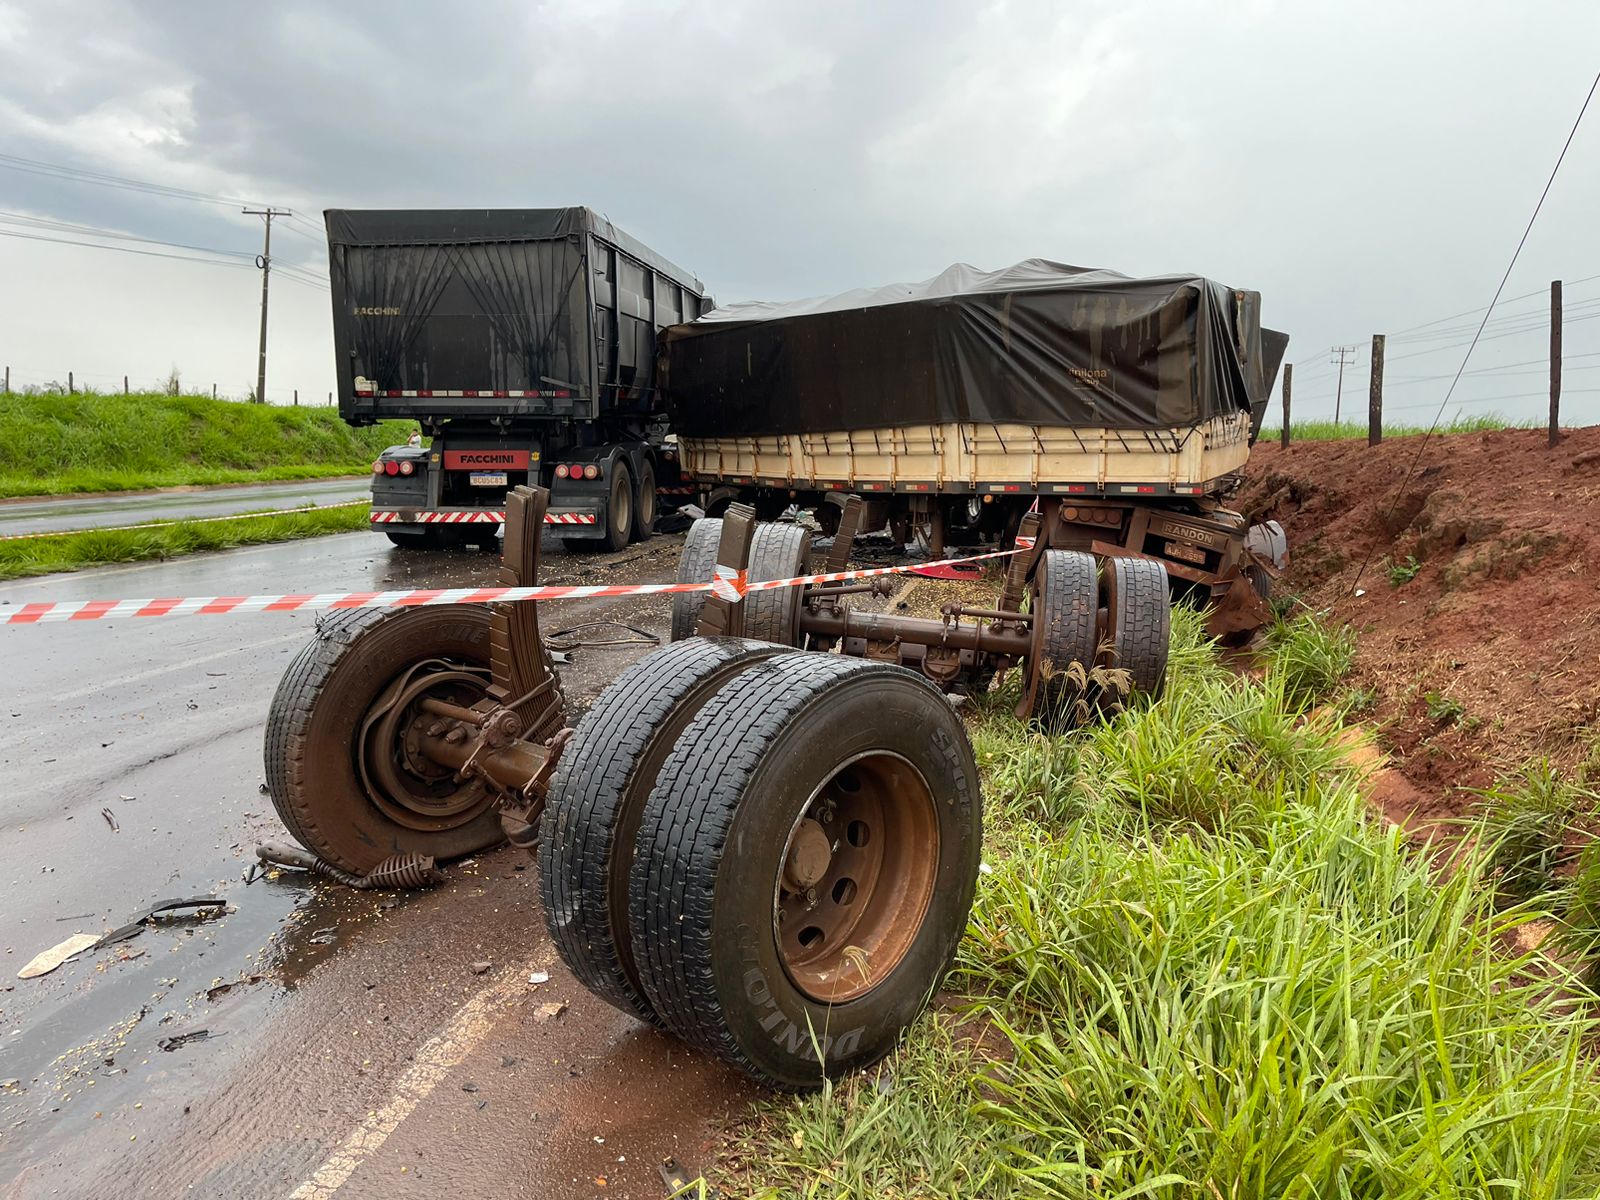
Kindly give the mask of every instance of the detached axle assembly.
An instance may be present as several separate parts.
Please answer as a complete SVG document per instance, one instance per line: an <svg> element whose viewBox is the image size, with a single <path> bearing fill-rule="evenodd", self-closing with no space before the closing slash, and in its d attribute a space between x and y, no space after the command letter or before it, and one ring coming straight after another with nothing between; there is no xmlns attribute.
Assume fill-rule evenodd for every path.
<svg viewBox="0 0 1600 1200"><path fill-rule="evenodd" d="M999 596L987 607L945 603L939 619L852 608L852 597L888 594L883 577L860 583L826 583L751 593L743 602L693 593L674 599L674 637L736 631L789 645L901 665L920 673L946 691L984 690L996 674L1020 665L1024 674L1018 713L1056 731L1076 725L1130 691L1158 694L1164 680L1170 624L1169 578L1162 562L1134 556L1097 557L1085 552L1047 549L1050 531L1037 513L1028 513L1017 534L1028 548L1009 558ZM809 540L796 526L754 524L750 510L734 504L721 519L696 521L686 541L678 576L681 582L705 582L717 571L758 581L812 574ZM844 571L859 524L860 500L848 498L827 561L815 573L832 574Z"/></svg>
<svg viewBox="0 0 1600 1200"><path fill-rule="evenodd" d="M597 699L574 729L566 727L564 700L531 603L344 611L326 619L283 677L269 715L265 762L270 793L286 826L312 855L286 859L347 881L421 877L425 859L460 857L508 839L537 853L543 913L550 936L576 979L613 1005L717 1055L771 1087L805 1090L887 1054L939 985L965 928L982 848L978 768L961 718L942 691L981 687L996 670L1023 667L1022 710L1052 729L1074 724L1115 703L1117 678L1154 692L1166 668L1167 580L1159 564L1044 549L1014 556L992 605L947 604L938 620L852 609L851 601L886 590L877 582L677 594L671 643L633 662ZM795 525L757 525L752 510L735 504L723 520L696 522L685 544L680 579L787 579L809 572L810 534ZM504 584L536 584L545 492L518 487L508 502ZM845 568L860 511L846 506L827 568Z"/></svg>

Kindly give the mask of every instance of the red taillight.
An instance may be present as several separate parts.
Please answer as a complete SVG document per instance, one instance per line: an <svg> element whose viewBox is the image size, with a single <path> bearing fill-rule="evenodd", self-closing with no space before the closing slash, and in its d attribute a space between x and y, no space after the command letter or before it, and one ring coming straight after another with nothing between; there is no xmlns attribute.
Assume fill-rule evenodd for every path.
<svg viewBox="0 0 1600 1200"><path fill-rule="evenodd" d="M413 474L415 469L414 462L409 461L402 461L399 466L399 471L401 475L409 476Z"/></svg>
<svg viewBox="0 0 1600 1200"><path fill-rule="evenodd" d="M384 472L391 477L399 474L400 468L399 464L393 460L388 460L383 465Z"/></svg>
<svg viewBox="0 0 1600 1200"><path fill-rule="evenodd" d="M564 479L569 477L569 467L564 464L560 464L555 467L554 472L555 477Z"/></svg>
<svg viewBox="0 0 1600 1200"><path fill-rule="evenodd" d="M384 468L384 464L382 460L375 460L372 466L372 470L374 474L379 474L383 472Z"/></svg>
<svg viewBox="0 0 1600 1200"><path fill-rule="evenodd" d="M595 464L591 463L583 466L583 476L585 479L592 480L599 478L601 473L599 467Z"/></svg>

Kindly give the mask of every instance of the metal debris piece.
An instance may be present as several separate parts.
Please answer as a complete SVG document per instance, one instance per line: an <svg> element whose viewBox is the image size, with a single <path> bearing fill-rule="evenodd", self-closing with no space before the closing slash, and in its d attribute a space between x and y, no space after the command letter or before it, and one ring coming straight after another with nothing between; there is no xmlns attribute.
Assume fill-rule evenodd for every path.
<svg viewBox="0 0 1600 1200"><path fill-rule="evenodd" d="M97 935L79 933L38 954L19 971L17 977L21 979L33 978L52 972L65 962L86 950L96 946L99 940Z"/></svg>
<svg viewBox="0 0 1600 1200"><path fill-rule="evenodd" d="M222 915L226 908L226 902L219 897L197 897L185 899L170 899L159 901L134 917L129 922L99 938L94 945L96 949L132 938L138 934L159 916L182 909L197 910L187 915L202 919Z"/></svg>
<svg viewBox="0 0 1600 1200"><path fill-rule="evenodd" d="M550 980L550 975L548 971L535 971L530 974L528 981L530 985L537 985L546 983Z"/></svg>
<svg viewBox="0 0 1600 1200"><path fill-rule="evenodd" d="M101 810L102 815L113 832L119 832L120 828L119 824L112 812L108 807L103 807Z"/></svg>
<svg viewBox="0 0 1600 1200"><path fill-rule="evenodd" d="M308 871L361 890L386 889L414 889L430 887L445 881L445 876L436 868L433 857L413 853L394 856L382 862L365 876L359 876L341 869L300 848L268 841L256 847L256 854L261 861Z"/></svg>
<svg viewBox="0 0 1600 1200"><path fill-rule="evenodd" d="M157 1045L161 1051L170 1052L190 1043L207 1040L214 1036L209 1029L202 1028L181 1034L159 1039Z"/></svg>

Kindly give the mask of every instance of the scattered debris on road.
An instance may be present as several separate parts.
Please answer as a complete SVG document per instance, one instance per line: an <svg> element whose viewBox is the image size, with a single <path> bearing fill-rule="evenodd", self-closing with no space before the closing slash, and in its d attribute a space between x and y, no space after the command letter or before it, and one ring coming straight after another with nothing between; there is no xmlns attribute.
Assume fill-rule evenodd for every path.
<svg viewBox="0 0 1600 1200"><path fill-rule="evenodd" d="M549 971L534 971L529 976L528 981L530 985L539 985L549 982L550 976Z"/></svg>
<svg viewBox="0 0 1600 1200"><path fill-rule="evenodd" d="M215 1036L209 1029L203 1028L185 1033L159 1039L157 1045L160 1050L166 1052L171 1052L187 1044L207 1040Z"/></svg>
<svg viewBox="0 0 1600 1200"><path fill-rule="evenodd" d="M125 941L139 934L159 917L182 910L195 910L184 915L196 919L207 919L222 915L228 906L220 897L204 897L171 899L158 901L132 918L124 925L100 937L94 944L95 949Z"/></svg>
<svg viewBox="0 0 1600 1200"><path fill-rule="evenodd" d="M97 944L99 939L96 935L79 933L38 954L18 972L18 979L34 978L52 972L65 962Z"/></svg>
<svg viewBox="0 0 1600 1200"><path fill-rule="evenodd" d="M471 964L471 970L474 975L483 975L492 969L493 965L491 961L478 961Z"/></svg>
<svg viewBox="0 0 1600 1200"><path fill-rule="evenodd" d="M120 826L115 816L109 808L103 807L101 811L103 817L113 832L120 832Z"/></svg>

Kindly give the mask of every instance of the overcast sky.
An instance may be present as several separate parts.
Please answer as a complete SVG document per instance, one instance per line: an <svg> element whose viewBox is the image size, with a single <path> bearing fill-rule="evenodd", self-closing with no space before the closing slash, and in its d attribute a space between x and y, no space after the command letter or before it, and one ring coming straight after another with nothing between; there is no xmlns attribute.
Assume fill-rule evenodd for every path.
<svg viewBox="0 0 1600 1200"><path fill-rule="evenodd" d="M1600 3L1590 0L1519 5L1451 2L1103 2L797 4L569 2L429 5L382 2L234 4L0 3L0 154L291 208L308 220L274 223L275 261L326 275L320 212L325 207L535 207L585 203L703 279L719 299L781 299L926 277L959 260L990 269L1032 256L1141 274L1193 271L1261 292L1266 323L1291 333L1297 417L1333 414L1333 344L1360 347L1345 377L1345 414L1364 413L1369 336L1389 333L1388 403L1397 420L1431 420L1478 314L1440 321L1487 304L1600 64ZM260 278L247 256L230 268L1 236L0 355L17 385L76 377L98 387L151 384L176 364L188 384L240 395L254 385ZM1565 414L1573 424L1600 421L1600 99L1579 132L1505 294L1457 396L1461 412L1538 418L1546 409L1548 281L1567 279ZM261 222L222 204L172 199L19 170L0 161L0 233L78 239L81 233L18 222L17 213L249 256L260 250ZM275 273L271 304L269 398L325 398L334 381L328 292Z"/></svg>

